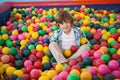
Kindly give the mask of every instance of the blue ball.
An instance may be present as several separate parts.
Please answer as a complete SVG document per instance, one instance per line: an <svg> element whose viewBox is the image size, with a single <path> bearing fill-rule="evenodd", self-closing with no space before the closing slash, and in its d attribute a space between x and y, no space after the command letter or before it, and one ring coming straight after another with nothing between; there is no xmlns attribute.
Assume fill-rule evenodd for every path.
<svg viewBox="0 0 120 80"><path fill-rule="evenodd" d="M97 76L93 76L92 79L93 80L99 80L101 79Z"/></svg>
<svg viewBox="0 0 120 80"><path fill-rule="evenodd" d="M16 54L15 57L16 60L22 60L23 57L22 54Z"/></svg>
<svg viewBox="0 0 120 80"><path fill-rule="evenodd" d="M24 67L24 62L21 60L19 60L15 62L15 66L20 69Z"/></svg>
<svg viewBox="0 0 120 80"><path fill-rule="evenodd" d="M104 76L104 80L114 80L115 79L113 75L112 74L108 74Z"/></svg>
<svg viewBox="0 0 120 80"><path fill-rule="evenodd" d="M19 78L15 79L17 80L27 80L25 78L21 77Z"/></svg>
<svg viewBox="0 0 120 80"><path fill-rule="evenodd" d="M92 59L89 57L85 57L83 60L84 64L87 66L92 65Z"/></svg>
<svg viewBox="0 0 120 80"><path fill-rule="evenodd" d="M19 77L15 74L11 74L8 78L8 80L15 80Z"/></svg>

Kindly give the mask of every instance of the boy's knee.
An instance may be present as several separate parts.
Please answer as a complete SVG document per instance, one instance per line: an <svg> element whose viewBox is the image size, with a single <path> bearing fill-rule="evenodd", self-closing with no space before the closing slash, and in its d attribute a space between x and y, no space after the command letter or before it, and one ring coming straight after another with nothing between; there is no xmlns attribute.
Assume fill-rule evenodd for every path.
<svg viewBox="0 0 120 80"><path fill-rule="evenodd" d="M57 44L56 42L52 42L49 44L49 48L52 47Z"/></svg>

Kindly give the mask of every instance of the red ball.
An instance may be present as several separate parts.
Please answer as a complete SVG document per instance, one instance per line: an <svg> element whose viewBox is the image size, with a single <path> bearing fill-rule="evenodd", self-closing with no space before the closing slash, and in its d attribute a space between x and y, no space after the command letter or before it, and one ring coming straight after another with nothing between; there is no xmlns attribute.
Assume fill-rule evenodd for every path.
<svg viewBox="0 0 120 80"><path fill-rule="evenodd" d="M10 62L15 62L15 57L11 55L9 55L10 59Z"/></svg>
<svg viewBox="0 0 120 80"><path fill-rule="evenodd" d="M70 73L71 69L72 68L65 68L64 71L65 71L69 73Z"/></svg>
<svg viewBox="0 0 120 80"><path fill-rule="evenodd" d="M108 43L106 42L101 42L100 44L101 46L105 46L108 47Z"/></svg>
<svg viewBox="0 0 120 80"><path fill-rule="evenodd" d="M105 61L101 59L98 59L93 61L93 65L98 67L102 64L105 64Z"/></svg>
<svg viewBox="0 0 120 80"><path fill-rule="evenodd" d="M26 67L26 72L29 74L30 73L33 68L34 70L34 66L32 65L30 65Z"/></svg>
<svg viewBox="0 0 120 80"><path fill-rule="evenodd" d="M32 54L36 54L37 53L36 49L32 49L31 52Z"/></svg>
<svg viewBox="0 0 120 80"><path fill-rule="evenodd" d="M48 48L48 43L43 43L43 46L47 46Z"/></svg>
<svg viewBox="0 0 120 80"><path fill-rule="evenodd" d="M117 40L119 36L118 33L115 33L111 34L111 37L115 39L116 40Z"/></svg>
<svg viewBox="0 0 120 80"><path fill-rule="evenodd" d="M29 57L29 61L30 60L33 62L37 61L37 57L35 55L31 54Z"/></svg>
<svg viewBox="0 0 120 80"><path fill-rule="evenodd" d="M96 44L95 45L94 44L92 48L95 50L96 50L100 49L100 45Z"/></svg>
<svg viewBox="0 0 120 80"><path fill-rule="evenodd" d="M120 59L120 55L116 54L113 54L111 58L114 60L116 60Z"/></svg>
<svg viewBox="0 0 120 80"><path fill-rule="evenodd" d="M79 71L82 69L77 65L73 65L75 66L72 66L71 70L72 68L72 70L75 69Z"/></svg>
<svg viewBox="0 0 120 80"><path fill-rule="evenodd" d="M36 56L38 59L42 59L43 55L43 52L38 52L37 51Z"/></svg>
<svg viewBox="0 0 120 80"><path fill-rule="evenodd" d="M38 69L41 69L42 67L42 63L40 61L36 61L34 64L34 67Z"/></svg>
<svg viewBox="0 0 120 80"><path fill-rule="evenodd" d="M76 18L77 21L80 21L81 18L78 16Z"/></svg>
<svg viewBox="0 0 120 80"><path fill-rule="evenodd" d="M120 43L117 43L112 46L112 47L116 49L119 49L120 47Z"/></svg>
<svg viewBox="0 0 120 80"><path fill-rule="evenodd" d="M22 77L26 79L24 80L30 80L30 75L28 74L23 74L23 76Z"/></svg>
<svg viewBox="0 0 120 80"><path fill-rule="evenodd" d="M101 39L101 35L99 34L94 34L94 36L93 36L96 41L97 39L97 41Z"/></svg>
<svg viewBox="0 0 120 80"><path fill-rule="evenodd" d="M38 79L40 76L41 75L39 70L35 69L32 69L30 73L31 78L37 80L38 80Z"/></svg>
<svg viewBox="0 0 120 80"><path fill-rule="evenodd" d="M74 53L78 50L78 47L75 45L74 45L70 47L71 52Z"/></svg>
<svg viewBox="0 0 120 80"><path fill-rule="evenodd" d="M75 60L70 60L69 62L69 66L73 66L77 64L77 61Z"/></svg>
<svg viewBox="0 0 120 80"><path fill-rule="evenodd" d="M75 60L78 62L82 62L83 60L81 56L80 56Z"/></svg>
<svg viewBox="0 0 120 80"><path fill-rule="evenodd" d="M95 51L96 50L90 50L89 52L91 57L92 56L93 56Z"/></svg>

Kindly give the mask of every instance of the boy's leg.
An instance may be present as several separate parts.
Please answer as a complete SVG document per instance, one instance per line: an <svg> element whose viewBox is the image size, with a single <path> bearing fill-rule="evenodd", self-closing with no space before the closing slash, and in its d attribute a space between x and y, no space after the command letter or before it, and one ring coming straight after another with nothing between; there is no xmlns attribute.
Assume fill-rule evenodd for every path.
<svg viewBox="0 0 120 80"><path fill-rule="evenodd" d="M52 42L49 44L49 48L54 58L56 59L57 63L64 63L69 61L64 57L61 47L55 42Z"/></svg>
<svg viewBox="0 0 120 80"><path fill-rule="evenodd" d="M69 59L68 57L68 60L75 59L81 55L84 51L89 51L90 49L88 45L86 44L84 45L83 45L79 48L77 52L73 54Z"/></svg>

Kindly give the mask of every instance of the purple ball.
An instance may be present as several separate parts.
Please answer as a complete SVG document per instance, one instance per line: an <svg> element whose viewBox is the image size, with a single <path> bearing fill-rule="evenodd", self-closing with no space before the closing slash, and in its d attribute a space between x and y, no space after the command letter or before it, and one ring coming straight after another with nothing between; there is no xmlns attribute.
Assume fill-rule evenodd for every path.
<svg viewBox="0 0 120 80"><path fill-rule="evenodd" d="M110 68L106 65L104 64L100 65L98 68L98 72L102 75L110 74L111 72Z"/></svg>
<svg viewBox="0 0 120 80"><path fill-rule="evenodd" d="M115 60L111 60L108 64L108 65L111 70L115 70L119 69L119 62Z"/></svg>
<svg viewBox="0 0 120 80"><path fill-rule="evenodd" d="M116 78L120 78L120 71L118 70L114 70L113 72L112 70L112 75Z"/></svg>

